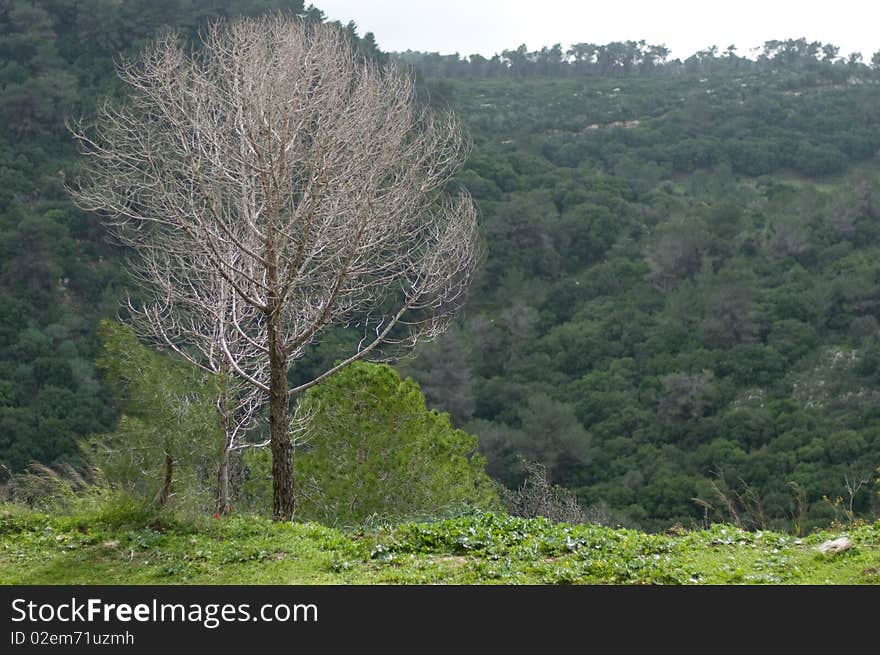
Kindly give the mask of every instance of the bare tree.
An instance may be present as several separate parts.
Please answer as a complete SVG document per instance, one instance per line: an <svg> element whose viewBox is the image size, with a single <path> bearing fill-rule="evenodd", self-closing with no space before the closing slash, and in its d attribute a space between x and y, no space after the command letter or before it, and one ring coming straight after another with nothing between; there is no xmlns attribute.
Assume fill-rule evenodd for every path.
<svg viewBox="0 0 880 655"><path fill-rule="evenodd" d="M854 502L857 495L861 488L871 484L872 480L872 476L870 471L866 471L859 473L852 471L851 473L847 473L844 478L845 482L845 487L849 496L847 513L850 521L855 520Z"/></svg>
<svg viewBox="0 0 880 655"><path fill-rule="evenodd" d="M456 119L450 114L433 114L416 106L412 78L361 59L340 29L326 25L307 25L279 16L212 26L197 54L189 55L174 37L160 41L136 61L123 64L119 70L131 93L127 105L103 107L94 126L75 130L87 159L85 181L72 191L81 207L106 213L122 240L142 252L164 251L172 271L166 316L211 316L210 302L189 302L203 290L227 286L244 312L225 312L232 330L268 361L268 379L253 376L219 338L219 347L234 373L268 399L275 519L291 519L295 509L289 403L292 397L361 357L386 358L444 330L460 303L478 259L476 209L465 191L452 198L443 193L467 149ZM354 352L310 381L290 389L287 370L329 326L361 329L363 336ZM194 339L186 330L170 330L170 340L184 350L192 348ZM178 288L188 299L178 303Z"/></svg>

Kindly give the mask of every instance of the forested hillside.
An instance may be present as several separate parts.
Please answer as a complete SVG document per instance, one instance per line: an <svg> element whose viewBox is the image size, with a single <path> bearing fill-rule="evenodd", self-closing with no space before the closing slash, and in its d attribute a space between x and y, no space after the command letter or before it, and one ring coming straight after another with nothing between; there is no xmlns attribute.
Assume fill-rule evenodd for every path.
<svg viewBox="0 0 880 655"><path fill-rule="evenodd" d="M456 426L478 436L492 476L512 487L521 481L526 461L541 461L554 479L615 522L652 529L721 518L752 526L804 529L847 515L880 512L875 481L880 451L880 58L839 57L836 47L799 41L770 42L757 62L709 49L683 62L667 62L663 47L634 44L510 51L492 60L407 53L398 57L418 69L427 103L456 110L475 148L458 179L479 202L487 254L458 326L397 367L418 381L432 406L450 412ZM299 0L189 1L11 0L0 4L0 462L7 472L20 470L33 460L50 463L76 455L80 439L115 428L119 410L97 368L99 318L115 315L128 283L121 266L123 253L111 244L96 218L75 208L63 186L79 165L66 122L94 112L97 103L118 91L113 62L170 26L190 36L210 18L285 9L306 14ZM335 342L351 338L343 332L325 336L313 358L332 362ZM383 58L370 34L359 41L366 55Z"/></svg>
<svg viewBox="0 0 880 655"><path fill-rule="evenodd" d="M481 206L489 253L461 327L427 349L405 369L419 380L429 399L480 438L492 474L512 485L524 459L545 462L555 481L576 490L583 504L604 506L618 520L655 528L700 517L738 519L749 525L829 522L842 504L864 514L878 511L871 472L880 464L878 349L880 210L880 95L877 71L818 62L773 70L764 65L694 74L661 72L610 78L601 75L428 81L432 102L452 105L472 131L476 149L460 178Z"/></svg>

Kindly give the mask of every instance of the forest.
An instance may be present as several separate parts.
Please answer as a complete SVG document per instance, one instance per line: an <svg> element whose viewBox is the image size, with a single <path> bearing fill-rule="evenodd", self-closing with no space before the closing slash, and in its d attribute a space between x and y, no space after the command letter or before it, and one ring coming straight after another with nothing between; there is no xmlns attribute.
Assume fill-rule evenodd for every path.
<svg viewBox="0 0 880 655"><path fill-rule="evenodd" d="M466 303L452 329L389 369L360 367L316 389L307 402L343 405L359 388L388 399L361 422L318 426L327 434L347 434L355 460L365 428L380 436L385 453L396 453L393 436L403 420L424 447L441 443L442 474L420 473L441 503L492 502L487 475L508 490L518 489L535 462L596 521L651 531L723 521L801 533L836 521L880 516L880 322L880 55L840 54L837 46L797 39L766 42L754 61L713 45L683 61L669 61L666 47L634 42L508 49L491 59L415 52L382 53L374 36L347 29L365 57L414 69L423 103L458 114L473 147L454 184L469 190L479 209L485 255ZM190 39L211 19L283 9L320 23L322 12L297 1L7 0L0 10L0 482L36 463L76 466L110 440L171 439L197 479L207 466L192 444L212 455L214 436L194 401L184 430L166 400L172 386L211 396L181 363L146 352L113 322L132 286L123 265L127 255L93 215L76 208L65 186L81 167L69 124L121 92L114 65L171 25ZM236 459L233 489L240 507L264 501L267 461L256 447ZM324 335L291 372L292 385L327 367L357 335L340 328ZM344 454L323 452L317 441L301 451L305 477L332 476ZM345 513L338 505L314 503L310 512L329 521ZM443 488L442 475L468 480L469 494ZM132 477L132 465L104 460L107 468ZM371 512L349 509L344 519L357 523ZM153 371L136 382L130 370Z"/></svg>

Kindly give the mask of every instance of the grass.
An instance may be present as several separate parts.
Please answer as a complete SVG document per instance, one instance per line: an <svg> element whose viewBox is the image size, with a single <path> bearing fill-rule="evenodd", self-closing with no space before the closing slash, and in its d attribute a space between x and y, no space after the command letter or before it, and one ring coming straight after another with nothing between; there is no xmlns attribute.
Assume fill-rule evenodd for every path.
<svg viewBox="0 0 880 655"><path fill-rule="evenodd" d="M803 538L768 532L747 532L722 524L707 530L660 535L585 525L554 524L544 519L520 519L486 512L432 523L412 523L346 532L311 523L280 524L258 517L188 520L142 513L133 508L68 515L52 515L6 506L0 508L0 584L569 584L880 584L880 522L842 531L819 533ZM821 555L815 548L822 540L847 535L856 547L836 555Z"/></svg>

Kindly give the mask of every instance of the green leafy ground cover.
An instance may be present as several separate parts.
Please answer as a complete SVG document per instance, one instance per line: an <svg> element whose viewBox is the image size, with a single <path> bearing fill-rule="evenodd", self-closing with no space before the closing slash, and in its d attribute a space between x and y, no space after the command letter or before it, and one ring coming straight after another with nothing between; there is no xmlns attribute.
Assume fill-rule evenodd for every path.
<svg viewBox="0 0 880 655"><path fill-rule="evenodd" d="M841 530L815 533L803 538L772 532L748 532L729 525L715 525L707 530L657 534L587 525L554 524L544 519L520 519L486 512L433 522L416 522L343 531L311 523L278 524L262 518L238 516L221 519L191 521L121 509L60 516L27 511L8 506L0 510L0 584L876 584L880 583L880 522ZM855 543L851 551L825 556L815 549L823 540L846 535Z"/></svg>

